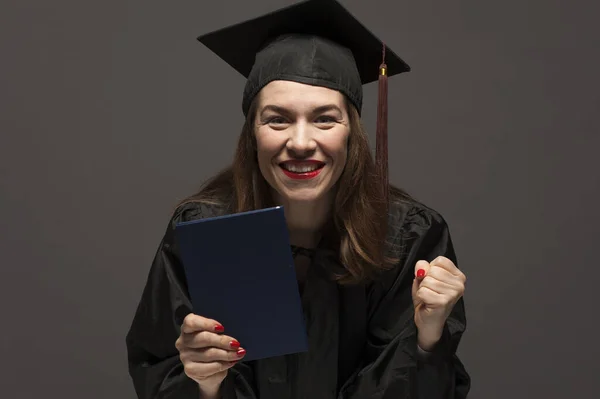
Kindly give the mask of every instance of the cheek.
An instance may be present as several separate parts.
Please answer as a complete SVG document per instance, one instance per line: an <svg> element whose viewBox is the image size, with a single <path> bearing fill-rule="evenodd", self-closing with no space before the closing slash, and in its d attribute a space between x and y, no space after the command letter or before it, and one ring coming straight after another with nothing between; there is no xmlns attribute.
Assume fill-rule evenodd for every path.
<svg viewBox="0 0 600 399"><path fill-rule="evenodd" d="M335 164L336 168L343 168L345 164L347 159L348 143L348 136L345 134L340 134L339 136L333 137L325 142L322 143L324 149L333 160Z"/></svg>
<svg viewBox="0 0 600 399"><path fill-rule="evenodd" d="M269 139L267 135L257 133L256 138L256 147L258 162L261 169L269 167L272 162L273 158L277 155L278 151L278 144L273 139Z"/></svg>

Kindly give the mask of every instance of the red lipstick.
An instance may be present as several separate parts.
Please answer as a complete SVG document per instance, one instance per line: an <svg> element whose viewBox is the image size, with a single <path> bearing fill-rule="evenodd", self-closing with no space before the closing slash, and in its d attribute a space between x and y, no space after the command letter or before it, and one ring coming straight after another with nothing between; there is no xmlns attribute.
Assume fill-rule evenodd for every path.
<svg viewBox="0 0 600 399"><path fill-rule="evenodd" d="M301 180L305 180L314 178L319 175L326 163L320 161L312 160L303 160L301 161L288 161L280 163L280 167L281 167L285 175L293 179Z"/></svg>

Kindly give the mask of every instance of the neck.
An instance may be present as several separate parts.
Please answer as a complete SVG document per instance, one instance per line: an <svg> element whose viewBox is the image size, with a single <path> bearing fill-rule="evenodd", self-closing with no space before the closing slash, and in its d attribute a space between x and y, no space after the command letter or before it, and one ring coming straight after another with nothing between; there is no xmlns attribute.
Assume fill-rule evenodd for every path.
<svg viewBox="0 0 600 399"><path fill-rule="evenodd" d="M282 200L279 202L283 205L288 228L290 235L290 240L292 245L308 248L312 248L316 247L321 237L321 231L331 214L331 200L327 199L322 201L314 202L298 202Z"/></svg>

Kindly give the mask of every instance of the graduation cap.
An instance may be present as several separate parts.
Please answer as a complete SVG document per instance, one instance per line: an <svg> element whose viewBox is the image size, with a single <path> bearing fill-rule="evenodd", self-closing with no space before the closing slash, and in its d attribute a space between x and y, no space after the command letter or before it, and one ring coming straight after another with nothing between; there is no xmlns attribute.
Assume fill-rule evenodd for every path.
<svg viewBox="0 0 600 399"><path fill-rule="evenodd" d="M242 102L242 110L246 116L253 99L264 86L274 80L287 80L330 88L345 94L360 114L362 109L363 84L379 81L379 90L376 137L376 163L386 196L388 192L387 115L387 77L409 71L410 67L383 43L336 0L305 0L255 18L197 37L201 42L247 79Z"/></svg>

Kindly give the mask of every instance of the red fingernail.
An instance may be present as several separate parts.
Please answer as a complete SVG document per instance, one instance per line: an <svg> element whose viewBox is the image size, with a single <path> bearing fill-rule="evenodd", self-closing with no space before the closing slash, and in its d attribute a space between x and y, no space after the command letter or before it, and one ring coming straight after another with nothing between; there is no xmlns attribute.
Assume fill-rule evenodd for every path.
<svg viewBox="0 0 600 399"><path fill-rule="evenodd" d="M230 344L231 348L232 348L236 349L240 347L240 343L236 340L234 340L230 342Z"/></svg>
<svg viewBox="0 0 600 399"><path fill-rule="evenodd" d="M423 269L419 269L417 272L417 277L419 278L423 278L425 275L425 270Z"/></svg>
<svg viewBox="0 0 600 399"><path fill-rule="evenodd" d="M217 324L214 329L217 332L222 332L224 331L224 327L222 325L218 324Z"/></svg>
<svg viewBox="0 0 600 399"><path fill-rule="evenodd" d="M237 355L240 357L244 356L246 354L246 350L244 349L240 349L237 351Z"/></svg>

